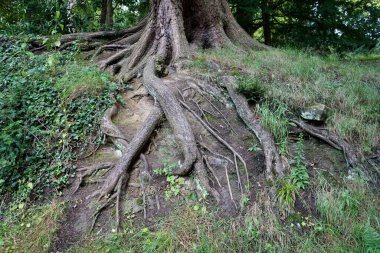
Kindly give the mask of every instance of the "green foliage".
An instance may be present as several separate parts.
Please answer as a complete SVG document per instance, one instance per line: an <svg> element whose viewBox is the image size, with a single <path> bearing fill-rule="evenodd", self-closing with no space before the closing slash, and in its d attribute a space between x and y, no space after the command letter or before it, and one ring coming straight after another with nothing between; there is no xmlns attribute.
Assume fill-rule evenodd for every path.
<svg viewBox="0 0 380 253"><path fill-rule="evenodd" d="M306 186L310 184L308 171L303 161L304 157L303 136L301 133L297 142L296 147L294 160L291 161L291 169L290 174L280 181L280 186L277 191L277 198L279 202L280 207L285 214L292 212L295 203L296 197L300 190L305 190Z"/></svg>
<svg viewBox="0 0 380 253"><path fill-rule="evenodd" d="M167 176L167 180L168 186L166 190L165 191L165 199L168 200L179 195L180 191L184 184L185 183L183 178L181 177L170 175L172 176Z"/></svg>
<svg viewBox="0 0 380 253"><path fill-rule="evenodd" d="M153 170L153 172L155 175L164 176L170 176L175 169L176 169L178 165L174 163L175 164L171 164L166 160L164 161L163 162L163 168L157 168Z"/></svg>
<svg viewBox="0 0 380 253"><path fill-rule="evenodd" d="M257 152L262 151L261 147L257 146L257 144L252 144L248 149L248 151L253 152Z"/></svg>
<svg viewBox="0 0 380 253"><path fill-rule="evenodd" d="M296 147L296 152L295 156L294 161L291 162L292 167L290 173L288 177L291 183L297 187L299 189L305 189L307 185L309 185L310 184L309 179L309 175L306 167L302 160L304 159L303 140L303 135L301 134L298 140Z"/></svg>
<svg viewBox="0 0 380 253"><path fill-rule="evenodd" d="M262 100L265 94L265 88L261 85L260 85L259 81L252 78L248 76L244 76L238 75L237 78L238 87L238 91L246 97L249 103L250 102L255 103L260 102L261 98Z"/></svg>
<svg viewBox="0 0 380 253"><path fill-rule="evenodd" d="M368 253L372 253L379 252L380 250L380 235L378 231L376 231L376 229L371 226L370 220L368 220L364 229L363 234L363 239L365 247L365 252Z"/></svg>
<svg viewBox="0 0 380 253"><path fill-rule="evenodd" d="M378 222L379 212L378 208L379 202L378 196L376 196L368 186L366 181L358 176L349 181L345 181L343 187L339 187L333 186L324 180L318 187L317 198L317 207L321 215L321 219L326 227L325 232L326 237L332 238L326 241L326 245L332 252L337 251L342 252L346 251L359 252L378 252L379 232L380 227ZM375 222L369 223L374 220Z"/></svg>
<svg viewBox="0 0 380 253"><path fill-rule="evenodd" d="M80 65L72 60L74 53L55 53L39 55L34 55L26 50L23 42L17 42L13 45L4 45L0 47L0 59L2 63L0 67L0 78L2 82L0 86L0 180L0 193L7 191L17 191L17 197L21 202L27 198L32 190L36 193L47 187L59 188L69 181L67 172L71 167L70 162L74 160L92 143L101 141L97 136L100 120L106 108L110 107L114 102L109 96L116 91L117 86L111 82L109 77L96 71L90 67L80 68Z"/></svg>
<svg viewBox="0 0 380 253"><path fill-rule="evenodd" d="M49 34L49 35L61 33L65 31L65 16L66 6L65 1L59 0L58 1L52 0L42 0L38 1L22 0L4 0L0 5L0 30L4 34L18 35L21 34L27 35L28 34Z"/></svg>
<svg viewBox="0 0 380 253"><path fill-rule="evenodd" d="M179 195L180 191L184 184L185 183L183 178L181 177L176 176L172 175L172 171L176 169L178 165L176 164L169 164L168 161L164 161L164 167L162 168L158 168L153 171L155 175L166 176L166 180L168 184L166 189L165 192L165 199L168 200Z"/></svg>
<svg viewBox="0 0 380 253"><path fill-rule="evenodd" d="M271 43L276 46L293 46L305 48L312 48L321 52L330 52L336 50L340 52L345 52L355 50L367 51L375 46L380 36L380 30L378 24L378 19L380 16L380 3L376 0L327 0L323 1L309 0L282 1L280 0L230 0L236 18L240 25L250 34L254 34L257 39L264 41L264 29L270 34L271 40L266 42ZM264 16L269 17L268 23L264 23Z"/></svg>
<svg viewBox="0 0 380 253"><path fill-rule="evenodd" d="M57 230L60 222L63 216L64 207L62 203L53 203L40 206L33 206L25 210L10 210L6 220L0 220L0 252L49 252L51 246L55 239Z"/></svg>
<svg viewBox="0 0 380 253"><path fill-rule="evenodd" d="M280 153L284 154L287 152L288 134L288 120L286 114L288 110L286 105L281 103L271 103L265 102L256 106L257 113L261 116L261 121L264 126L269 132L273 134L276 143L279 147Z"/></svg>
<svg viewBox="0 0 380 253"><path fill-rule="evenodd" d="M298 187L288 180L286 179L285 179L280 181L280 187L278 188L276 197L279 203L279 205L282 210L285 214L291 212L293 210L296 198L296 195L299 189Z"/></svg>
<svg viewBox="0 0 380 253"><path fill-rule="evenodd" d="M253 52L243 55L232 50L210 51L202 53L200 57L217 61L226 65L244 69L247 75L257 80L266 91L265 96L265 101L275 101L279 104L286 104L288 110L297 115L300 110L306 106L316 103L324 103L329 110L330 117L327 118L327 127L352 142L359 148L368 153L375 147L380 139L380 73L379 63L370 61L363 63L353 56L347 59L339 59L335 54L325 58L310 53L292 49L284 49L261 52ZM259 107L268 115L273 106L264 104ZM277 138L275 142L280 142ZM264 122L266 117L263 117Z"/></svg>
<svg viewBox="0 0 380 253"><path fill-rule="evenodd" d="M100 30L101 0L89 0L77 1L72 10L72 21L68 17L68 0L3 0L0 6L0 31L5 34L14 35L25 34L59 35L73 31L77 32L96 31ZM131 26L143 18L147 13L149 5L149 1L125 0L114 0L114 25L114 29L120 30Z"/></svg>

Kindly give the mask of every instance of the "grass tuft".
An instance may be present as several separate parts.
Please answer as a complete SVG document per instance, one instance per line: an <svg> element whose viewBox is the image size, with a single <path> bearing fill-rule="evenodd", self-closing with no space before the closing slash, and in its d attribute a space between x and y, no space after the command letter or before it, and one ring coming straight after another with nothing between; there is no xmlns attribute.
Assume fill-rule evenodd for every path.
<svg viewBox="0 0 380 253"><path fill-rule="evenodd" d="M255 92L258 86L265 90L265 97L267 101L274 101L287 105L291 111L297 112L306 106L316 103L324 103L330 111L330 116L327 120L328 127L337 132L345 138L349 139L365 152L370 153L371 149L380 141L380 66L376 61L364 63L354 58L343 60L334 55L324 57L293 49L276 49L259 52L253 51L246 54L241 54L229 49L214 51L205 51L200 53L200 58L215 60L222 64L234 69L244 69L244 75L255 81L250 85L244 85L244 93L251 88ZM237 74L234 70L232 74Z"/></svg>
<svg viewBox="0 0 380 253"><path fill-rule="evenodd" d="M48 252L55 238L55 235L58 228L59 222L62 217L64 208L62 203L54 203L36 207L32 207L27 210L20 213L13 211L13 215L8 216L7 220L0 222L0 241L2 245L0 243L0 252L18 252L22 253L37 252Z"/></svg>

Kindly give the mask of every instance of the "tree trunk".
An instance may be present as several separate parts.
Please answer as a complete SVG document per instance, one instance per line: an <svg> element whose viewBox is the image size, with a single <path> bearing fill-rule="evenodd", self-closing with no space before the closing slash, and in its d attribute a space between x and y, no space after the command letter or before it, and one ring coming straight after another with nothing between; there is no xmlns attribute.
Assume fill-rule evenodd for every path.
<svg viewBox="0 0 380 253"><path fill-rule="evenodd" d="M102 0L102 4L100 20L101 28L107 30L113 27L113 11L112 0Z"/></svg>
<svg viewBox="0 0 380 253"><path fill-rule="evenodd" d="M266 45L270 45L272 44L271 35L271 28L270 21L271 17L270 10L270 1L266 0L263 0L262 5L262 12L263 28L264 38L264 42Z"/></svg>
<svg viewBox="0 0 380 253"><path fill-rule="evenodd" d="M95 57L104 50L119 50L118 52L99 62L100 67L111 72L121 81L126 83L136 76L140 76L146 90L155 100L157 104L153 114L133 138L127 149L112 171L106 178L102 187L98 192L100 200L121 194L118 188L134 161L139 155L143 146L150 138L151 133L158 123L158 117L164 115L172 130L179 148L182 153L182 158L173 174L177 176L186 176L194 169L197 175L205 188L212 193L215 199L219 200L219 193L211 188L206 175L202 152L198 147L196 135L188 115L184 112L184 108L190 112L201 124L209 132L232 153L234 162L228 158L235 166L241 191L244 192L239 174L238 160L242 163L247 175L246 181L248 185L249 178L246 163L240 154L230 145L203 119L188 106L178 84L187 79L182 78L173 86L166 83L167 79L173 77L184 59L188 59L191 51L200 48L216 48L229 47L239 50L252 48L257 49L267 49L268 47L256 41L241 28L234 18L226 0L151 0L151 10L147 17L134 27L117 33L113 32L81 33L61 37L62 47L76 39L92 41L99 40L112 39L112 41L102 47L95 53ZM282 171L282 162L278 161L279 157L276 147L271 147L266 153L268 164L268 173L272 173L275 166L278 173ZM266 141L265 151L274 141ZM236 106L244 104L240 97ZM117 133L109 135L114 138L120 135ZM257 120L256 117L252 117L248 120ZM262 130L254 132L261 134ZM170 72L172 74L163 79ZM267 134L267 138L271 138L271 135ZM231 193L231 200L234 201Z"/></svg>
<svg viewBox="0 0 380 253"><path fill-rule="evenodd" d="M68 0L67 7L67 12L68 24L68 28L69 32L75 32L74 21L74 9L77 3L77 0Z"/></svg>

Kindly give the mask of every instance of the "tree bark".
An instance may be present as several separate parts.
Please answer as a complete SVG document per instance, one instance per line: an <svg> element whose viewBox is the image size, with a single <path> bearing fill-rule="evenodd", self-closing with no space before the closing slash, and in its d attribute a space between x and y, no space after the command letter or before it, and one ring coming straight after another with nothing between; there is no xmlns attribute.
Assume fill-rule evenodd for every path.
<svg viewBox="0 0 380 253"><path fill-rule="evenodd" d="M105 30L112 28L113 24L113 11L112 0L102 0L102 4L100 20L100 24L102 29L107 29Z"/></svg>
<svg viewBox="0 0 380 253"><path fill-rule="evenodd" d="M263 28L264 38L264 42L266 45L270 45L272 44L271 33L271 23L270 4L271 4L269 0L263 0L262 3L262 12Z"/></svg>
<svg viewBox="0 0 380 253"><path fill-rule="evenodd" d="M71 32L75 32L74 21L74 9L77 3L77 0L68 0L67 6L67 10L68 26L68 30Z"/></svg>

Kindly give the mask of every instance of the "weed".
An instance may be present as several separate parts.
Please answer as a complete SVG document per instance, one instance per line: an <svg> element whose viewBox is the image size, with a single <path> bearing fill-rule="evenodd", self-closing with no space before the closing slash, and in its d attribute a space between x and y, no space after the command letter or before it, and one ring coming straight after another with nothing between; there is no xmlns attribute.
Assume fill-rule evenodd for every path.
<svg viewBox="0 0 380 253"><path fill-rule="evenodd" d="M263 150L258 146L256 145L258 144L252 144L248 149L248 151L253 152L258 152Z"/></svg>
<svg viewBox="0 0 380 253"><path fill-rule="evenodd" d="M286 105L282 104L273 103L272 105L267 102L263 102L265 103L256 106L257 112L260 115L262 123L266 129L273 134L275 140L277 145L279 146L279 150L281 154L287 153L288 135L288 125L289 123L286 116L287 109ZM271 108L272 107L275 109L271 110Z"/></svg>
<svg viewBox="0 0 380 253"><path fill-rule="evenodd" d="M380 234L376 229L371 226L370 220L368 220L365 226L363 233L363 239L365 248L365 252L372 253L379 252L380 250Z"/></svg>
<svg viewBox="0 0 380 253"><path fill-rule="evenodd" d="M262 85L260 85L259 81L252 78L248 76L240 75L238 75L237 78L238 87L238 91L242 94L247 98L248 102L256 103L261 101L264 97L266 91Z"/></svg>
<svg viewBox="0 0 380 253"><path fill-rule="evenodd" d="M153 171L155 175L166 176L166 182L167 180L168 185L165 191L165 199L168 200L179 195L180 191L184 184L185 183L183 178L181 177L176 176L172 175L173 170L179 165L175 164L170 164L166 161L164 161L164 167L162 168L158 168Z"/></svg>
<svg viewBox="0 0 380 253"><path fill-rule="evenodd" d="M181 177L170 175L172 176L167 176L167 181L169 185L165 191L165 199L168 200L179 195L180 191L180 190L184 184L184 179Z"/></svg>
<svg viewBox="0 0 380 253"><path fill-rule="evenodd" d="M177 164L169 164L169 163L166 159L163 163L163 168L157 168L153 170L153 173L156 175L163 176L167 176L171 175L172 172L177 168Z"/></svg>
<svg viewBox="0 0 380 253"><path fill-rule="evenodd" d="M306 167L302 160L304 159L303 148L303 135L301 134L298 140L296 147L296 152L294 160L291 163L292 167L290 173L288 177L291 183L297 187L299 189L305 189L306 186L310 184L309 179L309 175Z"/></svg>
<svg viewBox="0 0 380 253"><path fill-rule="evenodd" d="M297 186L293 184L287 179L285 179L280 181L280 186L277 191L277 195L276 196L279 203L280 208L283 210L284 214L290 213L293 210L296 198L296 195L298 191L299 190Z"/></svg>
<svg viewBox="0 0 380 253"><path fill-rule="evenodd" d="M6 221L0 221L0 251L5 250L5 252L48 252L52 243L55 238L55 233L59 225L59 221L62 217L63 213L63 204L53 203L38 207L31 207L26 212L23 208L21 211L12 210Z"/></svg>

